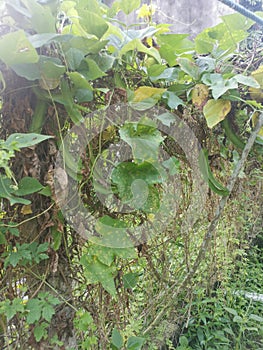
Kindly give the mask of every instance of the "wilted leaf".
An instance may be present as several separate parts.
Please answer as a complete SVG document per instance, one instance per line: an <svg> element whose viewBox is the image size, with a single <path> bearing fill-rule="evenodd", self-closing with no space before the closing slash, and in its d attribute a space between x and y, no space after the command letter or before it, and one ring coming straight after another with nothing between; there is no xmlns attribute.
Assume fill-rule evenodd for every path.
<svg viewBox="0 0 263 350"><path fill-rule="evenodd" d="M257 101L258 102L263 102L263 65L261 65L257 70L251 73L252 77L257 81L260 87L259 88L251 87L249 89L250 94L251 98Z"/></svg>
<svg viewBox="0 0 263 350"><path fill-rule="evenodd" d="M133 101L135 102L139 102L151 97L157 99L157 100L161 98L161 95L167 90L162 88L157 88L146 86L142 86L135 90L134 95Z"/></svg>
<svg viewBox="0 0 263 350"><path fill-rule="evenodd" d="M252 123L253 127L255 127L258 121L259 112L255 112L254 114L253 112L252 119ZM263 127L261 127L257 135L259 138L263 140Z"/></svg>
<svg viewBox="0 0 263 350"><path fill-rule="evenodd" d="M204 105L207 101L209 93L209 87L208 89L207 85L201 84L196 84L192 91L192 101L194 105L198 108L200 108L204 106Z"/></svg>
<svg viewBox="0 0 263 350"><path fill-rule="evenodd" d="M221 100L209 100L206 104L203 109L203 112L207 122L208 128L212 128L220 122L225 119L225 118L230 111L231 109L231 103L229 100L225 100L219 99Z"/></svg>
<svg viewBox="0 0 263 350"><path fill-rule="evenodd" d="M32 208L31 204L29 205L23 205L21 209L21 214L26 215L32 214Z"/></svg>

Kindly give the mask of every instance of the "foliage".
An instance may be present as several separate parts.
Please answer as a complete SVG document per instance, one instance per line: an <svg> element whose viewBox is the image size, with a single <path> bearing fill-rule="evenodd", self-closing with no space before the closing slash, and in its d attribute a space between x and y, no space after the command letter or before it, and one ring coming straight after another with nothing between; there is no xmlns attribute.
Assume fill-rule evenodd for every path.
<svg viewBox="0 0 263 350"><path fill-rule="evenodd" d="M260 55L262 43L256 42L251 53L248 45L254 22L238 14L227 15L219 25L206 29L191 42L187 34L170 33L167 25L153 23L155 8L135 0L116 1L109 7L97 0L55 1L1 0L0 73L1 92L0 189L1 206L0 219L0 268L2 280L0 300L0 343L2 347L39 348L124 349L135 350L175 346L179 349L239 349L261 345L261 304L242 298L243 285L247 283L249 291L254 290L262 262L256 250L245 252L250 241L249 230L258 233L262 216L262 128L258 134L257 143L230 199L228 210L220 220L217 236L211 238L208 254L198 261L208 225L214 215L219 197L229 197L228 179L262 110L262 68ZM204 212L192 228L188 228L187 213L198 209L191 207L191 198L202 195L193 193L195 174L182 148L169 135L169 129L180 126L175 117L191 126L202 148L195 160L209 189ZM142 27L129 26L116 19L119 12L125 16L137 10ZM170 223L165 216L172 211L169 200L176 198L172 188L180 188L178 209ZM146 226L145 239L140 243L132 232ZM90 212L83 217L78 202ZM247 277L251 269L255 280L250 281ZM162 110L163 114L155 115L156 108ZM79 130L88 131L84 138ZM139 118L132 119L131 110ZM213 291L216 282L221 286ZM188 139L189 148L194 140ZM200 206L203 198L197 198Z"/></svg>

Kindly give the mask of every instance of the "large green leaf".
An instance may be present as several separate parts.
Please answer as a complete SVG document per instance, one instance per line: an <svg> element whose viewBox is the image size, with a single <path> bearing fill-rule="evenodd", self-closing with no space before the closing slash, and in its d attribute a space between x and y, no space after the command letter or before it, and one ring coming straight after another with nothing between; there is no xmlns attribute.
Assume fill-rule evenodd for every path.
<svg viewBox="0 0 263 350"><path fill-rule="evenodd" d="M51 57L40 55L37 63L30 63L18 64L12 65L12 69L16 72L16 74L25 78L29 80L33 80L40 79L41 84L44 89L52 89L56 88L59 84L60 77L63 75L66 70L66 68L61 62L58 58Z"/></svg>
<svg viewBox="0 0 263 350"><path fill-rule="evenodd" d="M123 276L123 284L124 288L128 289L132 289L135 288L138 282L139 274L137 273L130 272L124 275Z"/></svg>
<svg viewBox="0 0 263 350"><path fill-rule="evenodd" d="M140 6L141 2L140 0L121 0L119 4L121 10L127 15L131 13L131 12L135 10Z"/></svg>
<svg viewBox="0 0 263 350"><path fill-rule="evenodd" d="M24 31L19 29L18 31L12 32L5 35L0 38L0 58L6 65L10 66L18 64L27 63L35 63L40 59L37 52L28 39Z"/></svg>
<svg viewBox="0 0 263 350"><path fill-rule="evenodd" d="M200 75L200 71L198 66L197 66L195 62L193 62L186 58L178 58L177 61L180 66L182 70L195 80L198 80Z"/></svg>
<svg viewBox="0 0 263 350"><path fill-rule="evenodd" d="M115 257L119 257L125 259L129 259L136 258L136 252L134 247L120 248L105 246L96 244L92 244L89 249L89 255L95 256L104 264L109 266L114 262ZM112 239L113 237L115 240L114 232L118 231L119 228L121 232L126 232L127 225L123 221L109 217L109 216L105 215L98 220L96 227L97 231L101 234L105 234L105 227L107 231L107 235L111 230L113 233Z"/></svg>
<svg viewBox="0 0 263 350"><path fill-rule="evenodd" d="M137 52L141 52L146 54L152 57L160 64L161 62L161 58L158 50L152 47L150 48L148 48L144 45L143 44L140 39L136 38L135 38L123 46L120 51L119 54L121 56L125 54L130 51Z"/></svg>
<svg viewBox="0 0 263 350"><path fill-rule="evenodd" d="M75 70L78 68L82 60L84 59L85 55L82 50L75 48L71 48L64 53L67 64L70 70L74 71Z"/></svg>
<svg viewBox="0 0 263 350"><path fill-rule="evenodd" d="M166 91L165 93L164 91L163 97L166 101L167 99L167 105L172 109L177 109L179 105L182 105L183 107L184 103L183 100L177 96L175 92L171 91Z"/></svg>
<svg viewBox="0 0 263 350"><path fill-rule="evenodd" d="M87 33L95 35L99 39L105 34L109 27L106 21L100 16L93 12L85 10L82 10L80 14L80 23Z"/></svg>
<svg viewBox="0 0 263 350"><path fill-rule="evenodd" d="M56 20L55 16L53 16L49 7L45 7L40 5L37 1L33 0L22 0L22 2L26 7L29 11L31 15L30 18L31 24L34 29L37 33L47 33L49 32L54 33Z"/></svg>
<svg viewBox="0 0 263 350"><path fill-rule="evenodd" d="M161 57L165 59L170 67L174 66L176 63L177 58L183 54L187 54L191 53L194 48L194 44L188 39L187 38L188 34L164 34L158 36L158 44L160 45L160 49L159 51L161 55Z"/></svg>
<svg viewBox="0 0 263 350"><path fill-rule="evenodd" d="M117 348L117 349L121 349L123 345L123 339L120 333L117 329L118 328L114 328L112 334L111 340L111 344Z"/></svg>
<svg viewBox="0 0 263 350"><path fill-rule="evenodd" d="M15 146L18 149L26 147L30 147L50 138L52 138L52 136L32 133L15 133L11 135L10 135L5 142L6 147L11 147Z"/></svg>
<svg viewBox="0 0 263 350"><path fill-rule="evenodd" d="M143 345L145 342L145 338L138 337L132 336L128 338L127 345L127 350L141 350Z"/></svg>
<svg viewBox="0 0 263 350"><path fill-rule="evenodd" d="M25 177L23 178L22 178L18 185L18 188L14 193L19 196L23 196L37 192L44 188L37 179L30 177Z"/></svg>
<svg viewBox="0 0 263 350"><path fill-rule="evenodd" d="M202 80L206 85L211 86L212 93L213 99L217 99L230 90L237 89L238 87L238 83L236 78L234 77L230 79L224 79L222 75L218 73L207 73L203 75Z"/></svg>
<svg viewBox="0 0 263 350"><path fill-rule="evenodd" d="M131 123L126 123L119 131L121 139L130 145L132 149L133 155L135 160L148 161L148 162L157 161L158 157L159 147L162 141L164 140L160 132L155 125L147 124L149 121L147 119L139 121L139 123L135 122Z"/></svg>
<svg viewBox="0 0 263 350"><path fill-rule="evenodd" d="M11 205L18 204L22 204L27 205L31 203L29 200L17 197L14 194L15 190L14 186L9 178L5 177L0 174L0 198L4 198L9 200Z"/></svg>
<svg viewBox="0 0 263 350"><path fill-rule="evenodd" d="M143 210L147 212L154 211L158 209L160 200L158 191L154 185L163 182L163 178L160 174L159 170L154 166L152 164L145 162L141 164L137 164L129 162L124 162L117 165L113 171L111 175L111 179L113 184L116 188L116 192L123 202L127 204L132 208L136 210Z"/></svg>
<svg viewBox="0 0 263 350"><path fill-rule="evenodd" d="M236 13L222 17L224 23L220 23L212 28L207 28L199 34L195 38L196 51L200 54L207 54L212 52L215 46L221 50L225 50L229 53L233 52L237 48L237 44L246 38L250 34L246 31L248 30L254 22L240 14Z"/></svg>
<svg viewBox="0 0 263 350"><path fill-rule="evenodd" d="M104 48L108 41L107 40L103 40L101 41L95 38L89 38L78 36L72 36L71 39L61 43L62 48L64 52L74 48L79 50L83 52L84 56L90 53L92 54L96 54L98 53Z"/></svg>
<svg viewBox="0 0 263 350"><path fill-rule="evenodd" d="M112 266L108 266L102 263L95 257L91 258L87 256L83 255L80 260L80 262L84 267L84 274L88 281L88 283L95 283L100 282L106 291L107 291L113 296L117 295L116 294L116 289L115 287L114 278L116 274L116 267Z"/></svg>
<svg viewBox="0 0 263 350"><path fill-rule="evenodd" d="M112 218L106 215L97 220L95 227L96 231L101 235L98 239L96 236L92 237L92 242L93 242L99 245L103 245L106 247L121 248L117 255L119 255L123 248L128 247L132 247L133 243L130 238L127 232L128 227L126 223L120 220ZM111 250L109 253L112 258L117 252ZM109 257L103 259L105 263L105 259L109 262Z"/></svg>
<svg viewBox="0 0 263 350"><path fill-rule="evenodd" d="M94 80L104 76L106 76L106 74L102 71L94 60L89 58L85 58L87 59L83 60L78 69L79 72L89 80Z"/></svg>

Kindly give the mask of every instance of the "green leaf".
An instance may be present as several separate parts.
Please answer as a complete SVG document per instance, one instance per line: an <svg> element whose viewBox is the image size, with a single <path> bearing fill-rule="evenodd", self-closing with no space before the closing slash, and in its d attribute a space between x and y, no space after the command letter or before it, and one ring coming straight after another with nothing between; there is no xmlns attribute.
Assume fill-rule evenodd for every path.
<svg viewBox="0 0 263 350"><path fill-rule="evenodd" d="M237 315L235 317L234 315L233 322L242 323L243 321L242 317L241 317Z"/></svg>
<svg viewBox="0 0 263 350"><path fill-rule="evenodd" d="M181 346L186 349L187 348L189 344L188 340L186 336L180 336L179 339L180 346Z"/></svg>
<svg viewBox="0 0 263 350"><path fill-rule="evenodd" d="M37 179L30 177L26 177L22 178L18 185L18 188L14 193L19 196L23 196L34 193L39 191L44 188L43 187L39 182Z"/></svg>
<svg viewBox="0 0 263 350"><path fill-rule="evenodd" d="M140 39L137 38L130 41L122 47L118 54L121 56L126 54L126 53L130 51L137 52L137 51L140 52L147 54L147 55L153 57L160 65L161 63L161 58L158 50L152 47L153 48L148 48L144 45L143 44Z"/></svg>
<svg viewBox="0 0 263 350"><path fill-rule="evenodd" d="M237 316L237 311L235 309L227 307L224 307L225 310L231 314L235 316Z"/></svg>
<svg viewBox="0 0 263 350"><path fill-rule="evenodd" d="M174 82L178 79L179 75L179 69L177 68L166 68L165 70L158 75L156 76L151 76L151 81L155 82L156 81L160 80L164 80L166 84L170 82ZM161 67L164 67L162 66L158 65ZM155 64L154 66L156 66Z"/></svg>
<svg viewBox="0 0 263 350"><path fill-rule="evenodd" d="M23 63L36 63L39 59L37 52L33 47L26 36L25 32L22 30L17 30L19 31L9 33L5 35L0 38L0 58L6 65L10 66Z"/></svg>
<svg viewBox="0 0 263 350"><path fill-rule="evenodd" d="M162 114L157 116L157 119L161 121L163 125L170 127L173 122L174 124L175 120L175 116L172 114L168 112Z"/></svg>
<svg viewBox="0 0 263 350"><path fill-rule="evenodd" d="M96 55L91 55L91 57L97 64L100 69L104 72L106 72L111 69L116 59L116 58L112 56L105 53L101 53Z"/></svg>
<svg viewBox="0 0 263 350"><path fill-rule="evenodd" d="M161 57L165 59L170 67L171 67L175 66L177 61L177 57L183 55L181 54L186 54L191 53L194 48L194 44L188 38L187 40L188 34L163 34L158 36L158 43L160 46L159 52L160 52Z"/></svg>
<svg viewBox="0 0 263 350"><path fill-rule="evenodd" d="M136 252L134 247L122 248L111 248L107 246L98 245L94 243L89 249L89 255L95 256L104 264L110 266L113 262L116 257L120 257L124 259L129 259L136 258ZM127 224L119 220L110 217L106 215L99 219L96 227L102 235L104 232L105 226L107 226L107 229L110 230L114 229L116 232L116 228L122 228L127 229Z"/></svg>
<svg viewBox="0 0 263 350"><path fill-rule="evenodd" d="M89 83L85 77L86 76L84 76L78 72L69 72L68 75L70 79L73 83L75 88L78 89L84 89L93 90L92 86Z"/></svg>
<svg viewBox="0 0 263 350"><path fill-rule="evenodd" d="M107 40L99 41L98 39L94 38L89 38L78 36L73 36L71 39L66 41L61 44L64 52L74 48L79 50L83 52L84 55L91 54L96 54L100 52L106 45L108 41Z"/></svg>
<svg viewBox="0 0 263 350"><path fill-rule="evenodd" d="M221 74L215 73L211 74L209 73L205 73L202 78L202 82L207 85L211 86L212 93L213 99L217 99L229 90L238 88L238 84L236 79L234 78L236 77L229 79L225 80Z"/></svg>
<svg viewBox="0 0 263 350"><path fill-rule="evenodd" d="M5 310L6 316L8 321L12 319L18 312L23 313L25 308L23 302L23 300L19 298L15 298L6 308Z"/></svg>
<svg viewBox="0 0 263 350"><path fill-rule="evenodd" d="M50 138L52 138L52 136L32 133L15 133L11 135L10 135L6 141L5 142L5 143L7 147L11 147L15 146L18 148L30 147Z"/></svg>
<svg viewBox="0 0 263 350"><path fill-rule="evenodd" d="M129 162L124 162L117 165L117 166L113 171L111 176L112 182L116 187L116 191L123 202L127 204L132 208L136 210L143 210L146 212L150 212L158 209L159 205L159 195L158 190L151 184L162 183L163 179L156 167L149 163L145 162L141 164L137 164Z"/></svg>
<svg viewBox="0 0 263 350"><path fill-rule="evenodd" d="M228 100L218 99L220 100L208 100L208 101L204 107L203 110L204 115L206 119L208 127L212 128L216 125L221 121L224 120L228 113L230 112L231 108L231 102Z"/></svg>
<svg viewBox="0 0 263 350"><path fill-rule="evenodd" d="M35 31L39 33L46 33L50 32L53 33L55 29L56 20L54 16L53 16L49 7L45 7L40 5L39 3L34 0L22 0L22 2L26 7L29 11L31 15L30 18L31 24Z"/></svg>
<svg viewBox="0 0 263 350"><path fill-rule="evenodd" d="M254 77L249 76L245 76L241 74L238 74L234 76L234 79L239 83L247 86L256 88L260 88L260 85Z"/></svg>
<svg viewBox="0 0 263 350"><path fill-rule="evenodd" d="M128 273L123 276L123 284L125 289L131 289L135 288L138 282L138 277L139 277L138 273Z"/></svg>
<svg viewBox="0 0 263 350"><path fill-rule="evenodd" d="M75 48L71 48L65 52L65 58L68 66L70 70L74 71L75 70L78 68L82 60L84 59L85 55L82 50Z"/></svg>
<svg viewBox="0 0 263 350"><path fill-rule="evenodd" d="M84 272L84 274L88 280L89 283L95 283L100 282L105 290L109 292L112 296L116 296L116 290L115 286L114 279L116 272L116 268L114 267L110 267L104 264L102 264L95 256L92 260L86 256L82 256L80 260L80 263L85 267Z"/></svg>
<svg viewBox="0 0 263 350"><path fill-rule="evenodd" d="M42 309L42 316L46 321L50 322L52 318L52 317L55 313L55 310L53 306L49 304L45 303Z"/></svg>
<svg viewBox="0 0 263 350"><path fill-rule="evenodd" d="M51 231L53 240L53 244L52 246L55 251L57 251L59 248L61 244L62 240L62 233L58 231L53 227L51 227Z"/></svg>
<svg viewBox="0 0 263 350"><path fill-rule="evenodd" d="M260 323L263 323L263 317L259 316L255 314L250 314L249 317L249 319L253 320Z"/></svg>
<svg viewBox="0 0 263 350"><path fill-rule="evenodd" d="M80 17L80 23L81 25L88 34L92 34L99 38L99 39L105 34L109 27L106 21L99 15L93 12L86 10L81 10Z"/></svg>
<svg viewBox="0 0 263 350"><path fill-rule="evenodd" d="M51 190L49 186L47 186L43 187L43 189L38 193L45 196L50 197L52 194Z"/></svg>
<svg viewBox="0 0 263 350"><path fill-rule="evenodd" d="M249 29L254 23L254 21L243 15L239 13L234 13L232 14L226 15L222 17L222 19L225 25L225 29L226 28L231 32L242 30L245 31Z"/></svg>
<svg viewBox="0 0 263 350"><path fill-rule="evenodd" d="M195 63L186 58L179 58L178 57L177 62L180 66L182 70L195 80L198 80L200 75L200 71L198 65Z"/></svg>
<svg viewBox="0 0 263 350"><path fill-rule="evenodd" d="M173 156L167 160L163 162L163 166L168 169L171 176L175 175L175 174L179 173L180 169L180 161L176 158Z"/></svg>
<svg viewBox="0 0 263 350"><path fill-rule="evenodd" d="M106 215L99 219L96 223L95 227L96 231L100 234L101 238L92 237L92 242L109 247L120 248L120 252L124 248L134 246L127 232L128 225L124 222L120 220L112 218ZM113 251L109 251L109 255L102 259L100 255L98 259L106 261L105 259L109 260L117 253Z"/></svg>
<svg viewBox="0 0 263 350"><path fill-rule="evenodd" d="M128 15L133 11L140 7L141 1L139 0L121 0L119 4L121 10L127 15Z"/></svg>
<svg viewBox="0 0 263 350"><path fill-rule="evenodd" d="M78 69L78 70L86 79L90 80L94 80L104 76L106 76L106 74L100 69L95 61L89 58L85 58L87 59L83 60Z"/></svg>
<svg viewBox="0 0 263 350"><path fill-rule="evenodd" d="M42 88L46 90L53 89L57 88L60 82L60 80L61 76L65 73L66 69L65 65L58 64L56 59L49 58L44 56L41 56L40 72L41 78L40 84Z"/></svg>
<svg viewBox="0 0 263 350"><path fill-rule="evenodd" d="M15 192L14 186L12 184L11 180L6 177L5 177L0 174L0 198L5 198L9 200L11 205L13 205L17 203L27 205L31 203L29 200L17 197L12 194Z"/></svg>
<svg viewBox="0 0 263 350"><path fill-rule="evenodd" d="M35 322L40 320L41 316L41 308L42 310L41 302L39 299L35 298L29 300L26 305L26 308L28 312L27 317L27 322L28 324L32 324Z"/></svg>
<svg viewBox="0 0 263 350"><path fill-rule="evenodd" d="M138 350L142 349L142 347L145 341L145 338L138 337L132 336L128 338L127 345L127 350Z"/></svg>
<svg viewBox="0 0 263 350"><path fill-rule="evenodd" d="M28 38L34 48L39 48L42 46L50 44L53 42L58 42L63 44L64 41L68 41L67 42L74 36L68 34L64 35L63 34L47 33L40 33L42 34L38 34L32 35Z"/></svg>
<svg viewBox="0 0 263 350"><path fill-rule="evenodd" d="M163 73L166 68L166 66L161 64L155 64L151 65L151 66L147 68L147 72L148 74L151 78L155 78L157 80L158 76ZM151 58L151 59L155 60L152 58Z"/></svg>
<svg viewBox="0 0 263 350"><path fill-rule="evenodd" d="M114 328L112 334L111 340L111 344L115 346L117 349L121 349L123 345L123 339L120 333L117 329L118 328Z"/></svg>
<svg viewBox="0 0 263 350"><path fill-rule="evenodd" d="M155 125L149 125L147 119L143 120L143 118L140 122L126 123L119 131L121 139L131 146L133 154L134 159L137 160L146 161L150 162L158 160L158 154L160 145L163 140L160 132Z"/></svg>
<svg viewBox="0 0 263 350"><path fill-rule="evenodd" d="M34 335L37 342L39 342L42 338L46 339L48 334L47 329L48 327L48 323L44 322L43 321L40 325L36 325L34 328Z"/></svg>
<svg viewBox="0 0 263 350"><path fill-rule="evenodd" d="M0 245L5 244L6 244L7 241L6 240L4 233L3 234L0 230Z"/></svg>
<svg viewBox="0 0 263 350"><path fill-rule="evenodd" d="M166 91L162 96L166 101L167 99L167 104L169 108L173 109L177 109L179 105L185 106L183 100L178 97L173 91Z"/></svg>

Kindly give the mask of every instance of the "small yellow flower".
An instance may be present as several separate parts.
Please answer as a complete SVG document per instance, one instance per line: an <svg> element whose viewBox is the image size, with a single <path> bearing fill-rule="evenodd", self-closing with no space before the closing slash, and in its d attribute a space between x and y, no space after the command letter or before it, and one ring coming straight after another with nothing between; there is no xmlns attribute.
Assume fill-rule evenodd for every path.
<svg viewBox="0 0 263 350"><path fill-rule="evenodd" d="M154 14L156 10L156 6L155 5L151 5L143 4L141 8L138 11L137 19L138 18L150 19Z"/></svg>

